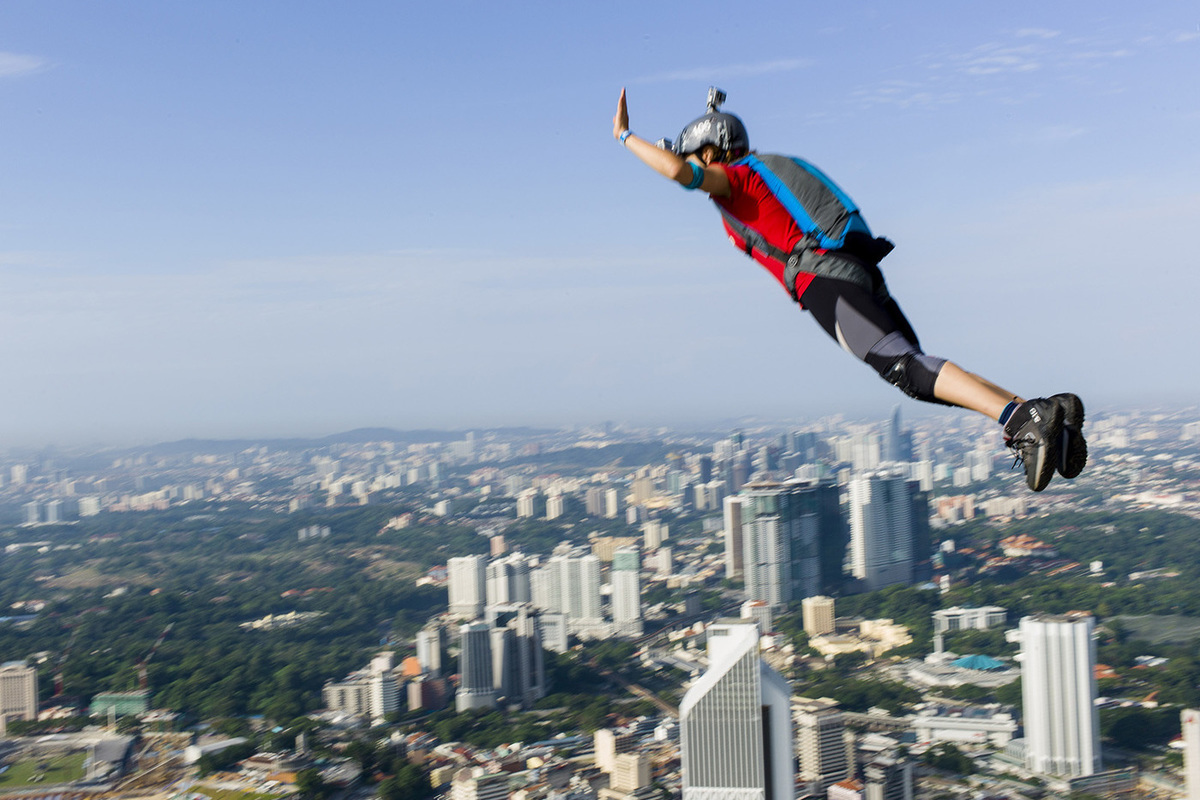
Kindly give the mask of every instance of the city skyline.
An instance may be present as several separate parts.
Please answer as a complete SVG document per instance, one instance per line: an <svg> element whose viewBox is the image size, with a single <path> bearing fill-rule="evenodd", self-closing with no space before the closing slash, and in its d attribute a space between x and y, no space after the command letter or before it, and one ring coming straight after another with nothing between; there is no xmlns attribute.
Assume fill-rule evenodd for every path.
<svg viewBox="0 0 1200 800"><path fill-rule="evenodd" d="M815 30L804 10L774 1L743 21L713 3L684 18L666 8L645 8L634 23L620 7L423 8L369 1L350 9L303 5L172 7L128 0L103 9L73 0L52 6L13 2L0 9L0 100L6 109L0 154L7 185L0 206L0 317L6 343L0 366L21 388L7 393L0 440L20 444L320 435L367 426L460 428L623 420L677 424L728 418L884 413L900 396L825 339L763 272L726 245L712 209L655 178L612 141L609 123L620 87L628 86L633 129L649 137L672 136L701 110L708 85L721 85L760 149L801 154L832 174L862 206L873 229L899 245L885 263L889 283L930 353L947 356L1024 396L1074 390L1093 408L1144 400L1177 402L1200 396L1200 378L1183 369L1176 321L1190 318L1194 270L1170 270L1173 292L1132 278L1140 261L1174 264L1200 209L1192 135L1200 101L1184 81L1200 39L1190 8L1155 6L1132 16L1117 2L954 8L860 4ZM725 29L721 53L698 52L692 43ZM714 380L716 370L733 363L755 383ZM1018 301L1030 279L1055 307ZM1036 330L1041 345L1014 347ZM791 31L812 31L801 49Z"/></svg>

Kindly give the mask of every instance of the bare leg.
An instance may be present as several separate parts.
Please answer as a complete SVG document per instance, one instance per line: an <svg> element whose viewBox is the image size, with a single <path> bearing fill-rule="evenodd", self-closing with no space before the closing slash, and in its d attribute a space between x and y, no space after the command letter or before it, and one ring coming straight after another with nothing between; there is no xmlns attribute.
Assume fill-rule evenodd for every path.
<svg viewBox="0 0 1200 800"><path fill-rule="evenodd" d="M978 412L996 421L1008 403L1015 400L1021 402L1021 398L975 374L966 372L952 362L946 362L939 373L934 386L934 394L938 399L950 404Z"/></svg>

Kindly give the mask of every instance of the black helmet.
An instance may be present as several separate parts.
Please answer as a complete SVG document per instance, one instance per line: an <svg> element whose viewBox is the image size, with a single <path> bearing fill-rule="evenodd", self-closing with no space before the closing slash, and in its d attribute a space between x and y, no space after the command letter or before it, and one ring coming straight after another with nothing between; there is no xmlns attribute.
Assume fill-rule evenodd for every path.
<svg viewBox="0 0 1200 800"><path fill-rule="evenodd" d="M705 145L712 144L724 152L738 155L749 150L748 134L742 122L737 116L718 111L719 106L727 99L723 91L715 87L710 87L707 102L708 113L691 122L684 128L671 148L676 154L685 157L697 152Z"/></svg>

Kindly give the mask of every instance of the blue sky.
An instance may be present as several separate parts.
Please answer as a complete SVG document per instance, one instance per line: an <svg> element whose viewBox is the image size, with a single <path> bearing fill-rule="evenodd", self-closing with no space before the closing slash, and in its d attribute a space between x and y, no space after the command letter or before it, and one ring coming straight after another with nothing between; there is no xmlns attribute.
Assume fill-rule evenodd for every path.
<svg viewBox="0 0 1200 800"><path fill-rule="evenodd" d="M611 140L611 118L620 86L628 86L632 128L646 137L672 136L702 110L707 86L721 85L759 150L802 155L825 169L859 202L874 230L898 243L884 271L927 348L1026 396L1076 390L1092 407L1197 399L1195 223L1200 216L1200 12L1194 3L1033 2L797 3L650 5L561 3L63 2L7 0L0 10L0 367L10 382L0 407L0 443L148 440L189 436L310 435L365 425L409 427L584 423L605 420L678 424L753 415L800 420L831 413L882 414L902 397L828 340L761 269L728 246L710 204L659 179Z"/></svg>

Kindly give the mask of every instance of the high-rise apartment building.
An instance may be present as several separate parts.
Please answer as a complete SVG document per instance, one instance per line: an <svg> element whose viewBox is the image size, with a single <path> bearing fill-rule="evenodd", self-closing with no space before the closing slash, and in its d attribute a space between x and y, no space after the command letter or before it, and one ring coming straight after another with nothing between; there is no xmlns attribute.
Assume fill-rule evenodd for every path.
<svg viewBox="0 0 1200 800"><path fill-rule="evenodd" d="M10 661L0 665L0 735L6 735L8 722L21 720L36 721L38 714L38 681L36 668L27 665L22 661Z"/></svg>
<svg viewBox="0 0 1200 800"><path fill-rule="evenodd" d="M745 485L741 493L741 512L743 571L746 593L749 599L765 601L773 610L782 610L808 596L819 594L832 576L823 573L823 568L840 577L841 554L844 540L836 485L830 482L808 482L790 481L785 483L757 482Z"/></svg>
<svg viewBox="0 0 1200 800"><path fill-rule="evenodd" d="M546 512L545 517L549 520L557 519L563 516L566 510L567 501L566 496L560 493L555 493L548 496L546 500Z"/></svg>
<svg viewBox="0 0 1200 800"><path fill-rule="evenodd" d="M477 619L482 613L486 598L486 560L482 554L450 558L447 563L449 602L449 613L465 620Z"/></svg>
<svg viewBox="0 0 1200 800"><path fill-rule="evenodd" d="M599 517L605 516L605 501L606 489L603 487L591 487L586 490L584 497L585 512L588 516Z"/></svg>
<svg viewBox="0 0 1200 800"><path fill-rule="evenodd" d="M548 611L565 614L570 627L575 630L598 627L604 623L601 605L600 560L593 554L585 550L559 547L542 568L535 570L531 577L533 605Z"/></svg>
<svg viewBox="0 0 1200 800"><path fill-rule="evenodd" d="M615 551L612 564L612 613L614 633L619 636L640 637L643 632L640 574L640 554L636 547L625 547Z"/></svg>
<svg viewBox="0 0 1200 800"><path fill-rule="evenodd" d="M761 660L759 653L759 632L755 624L716 622L708 628L709 669L687 690L680 707L683 800L792 800L795 795L794 783L792 729L789 702L790 688L784 679Z"/></svg>
<svg viewBox="0 0 1200 800"><path fill-rule="evenodd" d="M652 550L656 549L664 543L669 537L669 527L667 523L657 519L651 519L642 524L642 529L644 546L646 550Z"/></svg>
<svg viewBox="0 0 1200 800"><path fill-rule="evenodd" d="M919 524L914 519L913 487L904 476L879 472L860 474L850 480L848 490L850 525L850 558L851 572L870 591L897 584L913 583Z"/></svg>
<svg viewBox="0 0 1200 800"><path fill-rule="evenodd" d="M497 605L527 603L531 601L530 566L528 558L523 553L515 552L506 557L494 560L487 564L485 572L486 590L486 602L488 606Z"/></svg>
<svg viewBox="0 0 1200 800"><path fill-rule="evenodd" d="M615 488L608 488L605 493L605 504L604 517L611 519L615 519L619 517L622 510L622 506L620 492Z"/></svg>
<svg viewBox="0 0 1200 800"><path fill-rule="evenodd" d="M435 678L440 677L442 668L442 659L444 644L442 628L436 624L431 624L418 632L416 639L417 658L423 672Z"/></svg>
<svg viewBox="0 0 1200 800"><path fill-rule="evenodd" d="M836 702L830 700L805 698L793 700L793 718L796 728L796 744L799 779L807 784L808 793L823 796L830 786L853 776L853 755L845 735L845 719Z"/></svg>
<svg viewBox="0 0 1200 800"><path fill-rule="evenodd" d="M774 615L771 608L765 601L757 600L746 600L740 608L740 618L755 623L762 633L774 632Z"/></svg>
<svg viewBox="0 0 1200 800"><path fill-rule="evenodd" d="M742 498L736 495L725 498L723 506L725 557L725 570L726 578L733 580L740 580L743 576Z"/></svg>
<svg viewBox="0 0 1200 800"><path fill-rule="evenodd" d="M1094 618L1089 615L1041 615L1021 618L1019 630L1022 650L1022 682L1026 767L1036 773L1065 777L1091 776L1102 770L1098 716L1096 705Z"/></svg>

